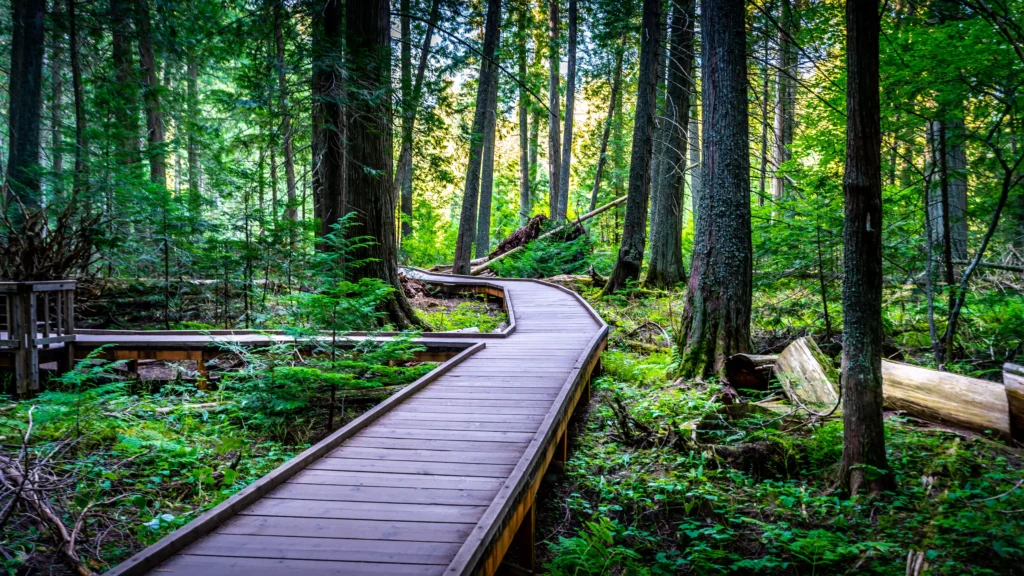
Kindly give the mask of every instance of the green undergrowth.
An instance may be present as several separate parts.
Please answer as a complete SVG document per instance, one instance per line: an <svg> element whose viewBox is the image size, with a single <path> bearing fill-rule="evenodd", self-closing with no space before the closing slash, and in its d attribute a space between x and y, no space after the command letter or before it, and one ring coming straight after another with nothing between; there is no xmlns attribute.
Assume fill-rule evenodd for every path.
<svg viewBox="0 0 1024 576"><path fill-rule="evenodd" d="M896 416L886 420L888 457L899 488L873 497L848 498L834 487L842 449L842 420L813 421L805 415L724 406L717 383L672 382L665 373L672 360L668 354L646 356L614 351L603 355L604 375L596 380L594 403L560 488L566 498L571 520L550 541L546 572L561 575L638 574L905 574L910 551L922 554L932 574L1024 574L1024 493L1019 484L1024 477L1022 452L990 439L926 427ZM555 513L562 522L562 507Z"/></svg>
<svg viewBox="0 0 1024 576"><path fill-rule="evenodd" d="M455 306L435 305L424 305L417 301L413 302L423 321L434 331L452 331L470 328L477 328L484 333L496 331L500 326L508 324L508 316L500 307L488 305L482 294L477 297L458 302Z"/></svg>

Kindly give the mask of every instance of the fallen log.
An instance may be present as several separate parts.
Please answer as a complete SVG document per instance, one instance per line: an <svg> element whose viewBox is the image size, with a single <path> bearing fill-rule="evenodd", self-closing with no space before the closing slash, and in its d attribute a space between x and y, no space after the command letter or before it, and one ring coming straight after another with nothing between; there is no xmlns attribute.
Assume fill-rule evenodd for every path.
<svg viewBox="0 0 1024 576"><path fill-rule="evenodd" d="M567 227L576 226L624 202L628 196L623 196L598 208L537 237L536 240L541 240L552 236L562 231ZM471 268L471 275L478 275L495 263L522 249L528 243L524 243L484 262L478 266Z"/></svg>
<svg viewBox="0 0 1024 576"><path fill-rule="evenodd" d="M741 353L729 357L725 363L725 372L726 378L730 385L738 389L745 389L763 391L768 389L774 369L774 365L778 358L774 355L758 355Z"/></svg>
<svg viewBox="0 0 1024 576"><path fill-rule="evenodd" d="M827 357L810 337L802 337L791 343L778 357L775 363L775 373L787 396L794 402L814 412L828 411L838 403L839 397L838 389L835 383L839 381L839 375Z"/></svg>
<svg viewBox="0 0 1024 576"><path fill-rule="evenodd" d="M1019 381L1020 389L1016 400L1023 403L1015 409L1010 398L1017 393L1015 372L1004 372L1004 382L1015 382L1002 386L990 381L884 360L881 365L885 408L902 411L921 419L978 432L991 431L1002 438L1020 438L1019 433L1012 435L1010 426L1011 412L1024 421L1024 377ZM775 365L776 374L788 397L794 402L815 410L834 405L839 399L839 374L830 361L809 338L801 338L789 345L779 357Z"/></svg>

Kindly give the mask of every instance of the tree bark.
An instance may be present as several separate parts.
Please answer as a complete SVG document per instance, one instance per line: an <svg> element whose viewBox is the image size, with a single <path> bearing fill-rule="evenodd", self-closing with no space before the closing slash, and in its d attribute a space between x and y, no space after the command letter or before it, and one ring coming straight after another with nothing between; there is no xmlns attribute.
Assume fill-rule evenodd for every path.
<svg viewBox="0 0 1024 576"><path fill-rule="evenodd" d="M284 22L287 15L283 12L282 2L274 2L273 7L275 48L276 52L276 63L278 86L278 111L281 116L281 133L284 155L284 162L286 181L286 192L288 205L285 211L285 219L292 221L297 221L296 196L296 181L294 165L293 138L288 100L288 95L283 28ZM275 222L277 217L276 204L273 208Z"/></svg>
<svg viewBox="0 0 1024 576"><path fill-rule="evenodd" d="M701 159L701 136L699 112L699 92L694 88L690 111L688 135L691 208L692 218L696 222L700 198L702 190L701 175L702 168Z"/></svg>
<svg viewBox="0 0 1024 576"><path fill-rule="evenodd" d="M844 324L841 380L844 410L844 446L839 481L854 495L862 489L874 493L893 483L888 469L885 450L881 361L882 331L882 239L881 150L879 79L879 49L880 21L878 0L846 0L847 42L847 147L844 180L844 278L842 300Z"/></svg>
<svg viewBox="0 0 1024 576"><path fill-rule="evenodd" d="M668 63L669 70L664 117L666 138L661 168L665 173L663 186L660 192L659 209L652 214L651 237L651 256L644 284L659 287L670 287L683 281L685 272L683 267L681 246L689 106L692 87L692 75L695 5L693 0L672 0L673 12L670 34L671 53Z"/></svg>
<svg viewBox="0 0 1024 576"><path fill-rule="evenodd" d="M601 182L604 169L607 162L607 150L621 85L621 71L623 59L624 46L620 46L615 55L615 61L612 73L611 91L608 110L603 130L595 175L595 181L592 189L589 209L593 211L597 205Z"/></svg>
<svg viewBox="0 0 1024 576"><path fill-rule="evenodd" d="M53 46L50 56L51 89L50 112L50 122L51 138L50 143L52 159L51 170L57 184L54 190L58 193L62 193L60 184L63 167L62 106L64 85L62 71L62 56L63 52L60 38L56 36L53 40ZM57 12L57 3L55 3L53 12Z"/></svg>
<svg viewBox="0 0 1024 576"><path fill-rule="evenodd" d="M693 254L679 341L681 349L680 374L691 377L704 377L723 373L725 360L732 355L749 351L752 289L752 268L750 174L747 61L745 51L744 5L742 0L707 0L702 8L702 61L703 143L702 186L696 223Z"/></svg>
<svg viewBox="0 0 1024 576"><path fill-rule="evenodd" d="M531 205L531 179L529 145L529 124L528 115L530 103L526 87L528 82L527 67L527 39L528 35L527 22L529 2L524 0L518 11L517 32L517 59L520 82L518 96L518 109L520 156L519 162L520 174L520 198L519 207L520 227L525 226L530 217Z"/></svg>
<svg viewBox="0 0 1024 576"><path fill-rule="evenodd" d="M111 58L114 69L117 101L113 103L115 138L119 141L115 146L115 157L121 165L133 165L139 162L140 149L138 136L139 132L137 108L137 92L132 76L133 61L129 37L130 33L127 0L110 0L110 25L112 37L112 49Z"/></svg>
<svg viewBox="0 0 1024 576"><path fill-rule="evenodd" d="M490 79L487 96L487 113L485 119L483 137L484 142L480 196L476 229L475 253L477 258L486 258L489 252L490 230L494 176L495 139L496 125L496 111L499 73L496 64Z"/></svg>
<svg viewBox="0 0 1024 576"><path fill-rule="evenodd" d="M668 165L662 161L666 148L668 123L666 117L667 91L668 87L667 74L668 67L670 43L666 41L659 47L658 58L658 76L659 84L656 91L657 107L653 140L653 146L651 170L651 179L648 209L649 235L652 239L657 233L656 227L658 223L653 215L660 210L662 192L666 185L667 170L663 167ZM662 16L659 31L659 38L668 38L668 10ZM666 7L671 6L670 2Z"/></svg>
<svg viewBox="0 0 1024 576"><path fill-rule="evenodd" d="M150 165L150 181L166 187L166 153L165 149L166 133L164 120L160 102L160 88L157 66L154 51L148 0L135 0L134 11L136 30L138 37L138 48L146 114L148 148L147 153Z"/></svg>
<svg viewBox="0 0 1024 576"><path fill-rule="evenodd" d="M657 0L644 0L641 27L640 69L638 79L638 92L635 113L633 139L624 225L617 260L602 293L610 294L624 287L628 281L639 279L644 251L649 191L650 187L654 124L658 78L657 62L660 45L661 2Z"/></svg>
<svg viewBox="0 0 1024 576"><path fill-rule="evenodd" d="M934 166L938 179L938 185L929 188L928 217L931 221L932 241L943 253L947 252L945 237L945 222L948 221L950 242L949 246L950 260L967 260L967 229L966 208L967 200L966 167L966 156L963 139L964 128L962 120L943 121L937 120L928 123L926 139L929 144L926 149L935 153L929 153L928 164ZM949 204L948 219L944 210L945 203Z"/></svg>
<svg viewBox="0 0 1024 576"><path fill-rule="evenodd" d="M352 279L377 278L393 289L386 307L389 320L395 327L402 329L420 323L407 300L399 279L397 265L397 243L395 223L395 197L393 191L392 113L391 99L378 96L390 89L391 77L390 13L388 0L363 0L348 3L345 15L348 81L347 131L350 161L347 165L346 180L349 206L354 215L346 232L349 239L370 237L373 243L364 243L353 251Z"/></svg>
<svg viewBox="0 0 1024 576"><path fill-rule="evenodd" d="M342 48L344 31L342 27L344 10L341 0L329 0L314 12L317 29L313 41L313 65L312 76L313 114L312 121L313 183L316 214L321 224L320 235L329 234L348 211L347 196L347 162L345 142L347 124L342 99L343 78L337 63L342 61Z"/></svg>
<svg viewBox="0 0 1024 576"><path fill-rule="evenodd" d="M13 224L18 226L22 221L21 208L7 206L9 202L19 203L28 211L37 210L42 204L40 176L39 172L43 50L44 42L45 0L12 0L12 47L8 93L9 99L8 131L9 144L5 192L5 207L9 212Z"/></svg>
<svg viewBox="0 0 1024 576"><path fill-rule="evenodd" d="M549 119L548 157L549 165L549 216L555 220L559 220L559 190L558 185L561 172L560 146L561 142L559 125L561 117L559 99L559 69L560 65L559 48L559 0L549 0L549 97Z"/></svg>
<svg viewBox="0 0 1024 576"><path fill-rule="evenodd" d="M73 185L73 195L77 197L83 194L88 188L88 144L86 128L87 127L82 74L79 50L76 0L67 0L68 27L69 39L69 54L72 73L72 83L75 117L75 147Z"/></svg>
<svg viewBox="0 0 1024 576"><path fill-rule="evenodd" d="M777 72L777 88L775 106L774 131L774 157L775 171L772 178L772 197L775 202L783 200L785 195L785 181L780 171L780 166L791 159L791 151L794 129L796 82L798 75L796 46L792 39L799 26L799 15L794 13L793 0L780 0L779 37L779 68Z"/></svg>
<svg viewBox="0 0 1024 576"><path fill-rule="evenodd" d="M491 76L497 72L493 64L500 35L501 0L488 0L484 37L484 46L476 98L476 106L470 139L469 158L461 211L453 269L454 274L469 274L472 246L476 236L475 229L479 197L480 179L484 141L483 135L488 111Z"/></svg>
<svg viewBox="0 0 1024 576"><path fill-rule="evenodd" d="M558 214L560 219L565 219L567 215L569 193L573 130L573 120L576 85L577 29L578 12L577 0L569 0L568 21L567 75L566 84L565 119L562 148L560 158L559 195Z"/></svg>

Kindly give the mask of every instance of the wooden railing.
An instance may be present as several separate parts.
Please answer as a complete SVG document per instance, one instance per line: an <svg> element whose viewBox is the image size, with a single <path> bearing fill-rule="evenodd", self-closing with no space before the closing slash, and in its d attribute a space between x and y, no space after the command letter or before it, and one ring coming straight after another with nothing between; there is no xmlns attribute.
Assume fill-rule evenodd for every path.
<svg viewBox="0 0 1024 576"><path fill-rule="evenodd" d="M74 295L76 284L73 280L18 282L0 282L0 360L13 369L15 394L24 395L39 390L39 366L41 358L45 361L56 361L62 364L73 362L72 343L75 339L74 316Z"/></svg>

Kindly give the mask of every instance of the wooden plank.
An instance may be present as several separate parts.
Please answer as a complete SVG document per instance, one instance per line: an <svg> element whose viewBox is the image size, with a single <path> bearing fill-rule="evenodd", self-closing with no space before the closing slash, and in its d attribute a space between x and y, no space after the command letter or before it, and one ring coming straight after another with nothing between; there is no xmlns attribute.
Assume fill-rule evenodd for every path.
<svg viewBox="0 0 1024 576"><path fill-rule="evenodd" d="M474 490L495 493L503 482L502 478L408 474L400 473L378 473L339 471L307 469L293 477L289 482L296 483L317 484L339 486L368 486L418 488L435 488L457 490Z"/></svg>
<svg viewBox="0 0 1024 576"><path fill-rule="evenodd" d="M428 414L466 414L466 408L463 406L455 406L439 404L414 404L410 401L401 407L401 414L413 413ZM490 415L518 415L543 416L547 411L547 407L509 407L489 407L485 412ZM451 419L452 416L445 416Z"/></svg>
<svg viewBox="0 0 1024 576"><path fill-rule="evenodd" d="M342 458L324 458L310 465L310 469L321 470L333 470L357 472L363 471L370 472L391 472L409 474L472 476L502 478L512 471L513 465L509 464L475 464L467 463L463 464L432 462L398 461L388 461Z"/></svg>
<svg viewBox="0 0 1024 576"><path fill-rule="evenodd" d="M419 393L417 397L421 399L427 398L432 399L465 399L474 400L478 399L499 400L511 400L515 401L528 400L550 401L557 396L557 392L539 392L508 390L500 392L492 391L483 391L475 392L471 389L464 389L460 390L430 390Z"/></svg>
<svg viewBox="0 0 1024 576"><path fill-rule="evenodd" d="M478 521L486 506L427 504L387 503L380 502L279 499L272 495L262 499L240 513L240 515L321 518L358 520L403 521L417 521L447 523L472 523Z"/></svg>
<svg viewBox="0 0 1024 576"><path fill-rule="evenodd" d="M406 449L425 449L463 451L492 451L507 452L511 450L523 451L527 443L511 443L489 442L435 440L361 437L352 439L347 442L348 446L372 447Z"/></svg>
<svg viewBox="0 0 1024 576"><path fill-rule="evenodd" d="M320 560L336 562L368 562L406 564L448 564L459 547L454 543L374 541L370 540L307 538L280 536L246 536L223 534L212 534L187 549L189 555L278 559L287 560Z"/></svg>
<svg viewBox="0 0 1024 576"><path fill-rule="evenodd" d="M247 576L279 576L283 574L301 574L305 576L378 576L382 574L391 574L397 576L436 576L444 572L444 566L419 564L391 564L360 562L333 562L287 559L239 558L183 554L175 557L160 567L159 574L180 574L190 576L222 576L232 574L243 574Z"/></svg>
<svg viewBox="0 0 1024 576"><path fill-rule="evenodd" d="M542 414L518 414L470 413L461 415L458 421L466 423L481 422L506 423L528 423L537 425L544 419ZM404 421L419 420L435 421L440 420L451 421L455 419L434 413L415 411L404 409L396 409L386 417L393 420L399 419Z"/></svg>
<svg viewBox="0 0 1024 576"><path fill-rule="evenodd" d="M488 452L467 452L424 450L402 450L396 449L362 448L344 445L329 454L328 458L339 458L394 461L466 463L485 464L513 464L519 459L516 454Z"/></svg>
<svg viewBox="0 0 1024 576"><path fill-rule="evenodd" d="M534 433L512 432L435 430L422 427L417 429L393 428L378 425L364 431L359 437L378 438L411 439L471 441L485 443L526 443L533 439Z"/></svg>
<svg viewBox="0 0 1024 576"><path fill-rule="evenodd" d="M468 412L470 408L503 407L521 407L548 408L552 403L547 400L489 400L485 398L477 399L448 399L426 398L416 398L409 401L409 406L453 406L464 407Z"/></svg>
<svg viewBox="0 0 1024 576"><path fill-rule="evenodd" d="M257 516L236 516L224 524L217 532L222 534L362 539L367 540L395 540L425 542L458 542L464 540L475 524L355 520L346 520Z"/></svg>
<svg viewBox="0 0 1024 576"><path fill-rule="evenodd" d="M382 425L392 428L401 428L441 430L486 431L503 432L524 432L535 433L540 422L478 422L455 420L433 420L411 419L407 420L401 419L389 418L386 422L382 421Z"/></svg>

